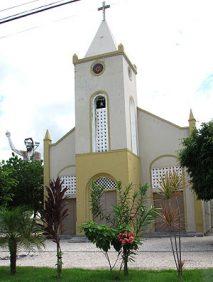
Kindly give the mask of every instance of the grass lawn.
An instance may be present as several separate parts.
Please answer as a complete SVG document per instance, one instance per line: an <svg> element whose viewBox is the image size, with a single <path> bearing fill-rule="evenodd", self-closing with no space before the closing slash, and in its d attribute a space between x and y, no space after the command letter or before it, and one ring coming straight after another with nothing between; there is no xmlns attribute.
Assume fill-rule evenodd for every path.
<svg viewBox="0 0 213 282"><path fill-rule="evenodd" d="M123 275L116 272L111 273L107 270L96 270L74 269L64 269L62 275L62 279L59 281L94 282L121 281L137 281L162 282L164 281L169 282L173 282L178 281L176 273L174 270L151 271L145 270L130 270L129 276L126 280ZM27 281L46 281L44 282L52 281L56 281L55 277L56 273L55 269L47 268L20 267L17 268L17 272L15 276L10 275L8 267L0 267L0 280L5 282L10 281L20 281L18 282ZM183 281L187 281L200 282L200 281L211 282L213 281L213 268L209 269L185 270L184 272Z"/></svg>

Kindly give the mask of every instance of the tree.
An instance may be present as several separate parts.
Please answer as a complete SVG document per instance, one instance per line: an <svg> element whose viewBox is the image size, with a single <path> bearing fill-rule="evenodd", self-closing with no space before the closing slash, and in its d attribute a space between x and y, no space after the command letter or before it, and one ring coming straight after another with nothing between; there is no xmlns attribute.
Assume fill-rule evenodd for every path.
<svg viewBox="0 0 213 282"><path fill-rule="evenodd" d="M57 268L57 278L60 279L62 270L62 253L60 245L60 235L62 234L63 230L63 222L66 217L68 214L68 209L64 206L66 205L66 201L65 192L66 192L68 188L62 188L62 183L64 182L61 182L59 177L54 181L50 181L50 186L46 188L47 192L47 196L45 202L43 222L44 224L44 235L49 239L56 243L57 251L57 264L56 262Z"/></svg>
<svg viewBox="0 0 213 282"><path fill-rule="evenodd" d="M120 269L123 267L125 275L128 275L128 262L133 261L133 257L136 253L138 246L141 242L141 236L145 229L154 219L157 213L156 208L144 206L144 199L149 185L140 186L135 192L132 183L123 189L121 182L117 181L116 184L116 189L118 200L116 205L114 205L112 214L108 214L102 209L101 200L105 188L96 184L93 182L91 186L91 209L94 219L97 218L104 219L108 224L98 224L92 221L83 224L82 227L88 239L93 243L95 243L98 248L102 250L109 264L111 271L115 266L121 254L122 259ZM117 251L117 258L114 264L111 263L108 253L111 246Z"/></svg>
<svg viewBox="0 0 213 282"><path fill-rule="evenodd" d="M34 246L40 248L43 244L44 238L41 231L42 231L40 227L31 217L32 213L31 211L27 211L23 208L17 207L19 208L8 209L4 208L0 210L0 245L8 245L10 256L10 270L11 274L16 274L16 263L18 247L22 246L29 250L33 250Z"/></svg>
<svg viewBox="0 0 213 282"><path fill-rule="evenodd" d="M13 190L15 187L17 183L13 176L13 170L9 168L7 169L1 169L0 167L0 205L1 207L5 207L9 205L9 204L12 200L13 194Z"/></svg>
<svg viewBox="0 0 213 282"><path fill-rule="evenodd" d="M181 166L186 167L192 182L192 188L195 192L197 194L197 198L203 200L207 201L213 199L213 120L208 123L203 123L200 129L194 129L191 135L183 140L183 149L180 151L179 156Z"/></svg>
<svg viewBox="0 0 213 282"><path fill-rule="evenodd" d="M172 252L178 275L179 278L182 278L183 268L184 262L182 259L181 233L183 226L183 219L181 213L179 201L180 190L182 185L182 178L177 173L173 171L174 172L169 172L164 176L161 177L159 194L163 197L162 207L160 213L163 225L164 225L170 230L168 230Z"/></svg>
<svg viewBox="0 0 213 282"><path fill-rule="evenodd" d="M2 176L0 182L0 205L3 206L13 207L24 206L29 208L33 210L34 214L42 211L43 207L43 169L41 161L32 161L28 162L21 159L16 156L6 161L2 161L0 164L0 176Z"/></svg>

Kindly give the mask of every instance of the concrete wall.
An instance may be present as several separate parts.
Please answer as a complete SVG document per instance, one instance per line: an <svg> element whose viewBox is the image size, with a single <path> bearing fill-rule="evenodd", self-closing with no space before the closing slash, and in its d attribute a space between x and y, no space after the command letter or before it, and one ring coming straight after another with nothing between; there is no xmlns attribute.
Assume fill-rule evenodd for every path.
<svg viewBox="0 0 213 282"><path fill-rule="evenodd" d="M58 177L58 176L67 175L75 175L75 129L73 129L70 131L63 137L55 143L53 143L50 147L50 179L54 179Z"/></svg>
<svg viewBox="0 0 213 282"><path fill-rule="evenodd" d="M76 154L88 153L92 151L92 115L91 102L94 95L103 93L108 96L109 118L109 138L110 150L127 149L131 150L130 121L130 114L129 103L130 97L133 97L136 105L136 89L135 74L132 70L132 79L130 80L128 76L128 63L122 54L103 58L97 60L104 64L104 72L100 75L94 75L90 68L96 61L96 60L86 61L75 65L75 92L76 136Z"/></svg>
<svg viewBox="0 0 213 282"><path fill-rule="evenodd" d="M141 109L138 108L138 120L139 142L139 152L142 163L142 182L150 182L150 166L153 161L162 156L166 156L165 160L164 164L168 167L167 160L170 162L170 157L166 157L169 156L176 156L178 151L181 147L181 142L183 138L187 137L189 133L187 128L182 128L177 126Z"/></svg>
<svg viewBox="0 0 213 282"><path fill-rule="evenodd" d="M151 168L160 168L173 166L178 165L177 154L181 147L181 143L183 139L189 135L189 129L184 127L180 127L170 122L160 118L142 109L138 109L138 120L139 142L139 152L141 160L141 178L142 183L149 183L151 187ZM192 192L189 187L183 191L185 207L184 205L185 223L186 231L195 231L194 206L194 196ZM150 204L153 204L152 195L154 191L150 188L148 195L148 200Z"/></svg>
<svg viewBox="0 0 213 282"><path fill-rule="evenodd" d="M128 62L123 57L123 70L124 90L125 105L126 119L126 123L127 143L127 148L132 151L131 128L130 108L130 99L134 100L135 112L136 129L137 149L137 156L138 154L138 133L137 114L137 99L136 80L136 76L129 66ZM129 77L129 67L131 72L131 77Z"/></svg>

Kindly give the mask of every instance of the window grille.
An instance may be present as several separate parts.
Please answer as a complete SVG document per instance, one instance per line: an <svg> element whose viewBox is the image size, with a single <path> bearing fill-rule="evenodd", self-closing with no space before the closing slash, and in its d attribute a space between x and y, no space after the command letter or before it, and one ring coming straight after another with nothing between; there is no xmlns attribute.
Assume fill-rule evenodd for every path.
<svg viewBox="0 0 213 282"><path fill-rule="evenodd" d="M62 182L63 180L62 188L66 188L67 187L68 189L65 194L68 198L69 197L76 195L76 176L61 176L60 178Z"/></svg>
<svg viewBox="0 0 213 282"><path fill-rule="evenodd" d="M182 168L179 166L172 166L174 167L158 168L153 168L152 171L152 188L155 189L160 188L160 182L163 177L165 177L166 174L170 172L174 172L178 174L181 177L183 174Z"/></svg>
<svg viewBox="0 0 213 282"><path fill-rule="evenodd" d="M96 184L103 187L107 190L112 190L116 188L116 184L115 181L108 177L104 177L104 176L99 178L95 181L95 185Z"/></svg>
<svg viewBox="0 0 213 282"><path fill-rule="evenodd" d="M103 152L108 150L108 135L107 116L107 109L105 108L100 108L95 110L95 118L96 130L95 134L96 142L96 152Z"/></svg>

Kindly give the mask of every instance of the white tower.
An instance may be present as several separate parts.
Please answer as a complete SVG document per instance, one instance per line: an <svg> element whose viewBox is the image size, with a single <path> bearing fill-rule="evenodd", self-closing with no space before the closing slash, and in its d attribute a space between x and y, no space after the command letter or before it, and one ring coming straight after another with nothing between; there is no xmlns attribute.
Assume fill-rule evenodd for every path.
<svg viewBox="0 0 213 282"><path fill-rule="evenodd" d="M84 58L79 59L76 54L73 57L73 62L75 66L75 120L76 124L75 129L76 170L77 190L77 230L80 225L87 220L91 219L89 186L92 180L106 187L105 203L106 209L110 208L116 200L116 193L112 191L115 187L115 180L120 180L124 186L129 183L140 184L140 163L138 155L137 128L136 68L127 57L121 44L117 48L114 41L104 16L104 18Z"/></svg>
<svg viewBox="0 0 213 282"><path fill-rule="evenodd" d="M76 129L76 153L79 154L104 151L124 149L128 149L137 155L138 154L137 135L137 106L136 83L136 68L130 61L124 52L122 44L117 50L112 36L106 21L102 21L100 26L86 54L85 58L81 59L74 57L75 71L75 97Z"/></svg>

